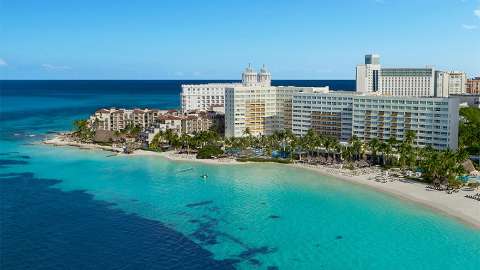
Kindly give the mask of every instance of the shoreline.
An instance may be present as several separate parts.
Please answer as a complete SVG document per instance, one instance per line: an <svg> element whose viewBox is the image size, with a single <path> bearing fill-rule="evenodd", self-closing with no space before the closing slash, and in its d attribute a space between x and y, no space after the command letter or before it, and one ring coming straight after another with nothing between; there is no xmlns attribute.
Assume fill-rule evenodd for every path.
<svg viewBox="0 0 480 270"><path fill-rule="evenodd" d="M369 175L347 176L337 173L328 172L330 168L322 167L313 167L297 164L288 165L293 168L310 170L324 176L328 176L333 178L369 188L379 191L387 195L403 200L419 204L433 211L456 219L467 225L480 229L480 202L463 197L466 195L473 195L479 191L467 191L461 190L457 193L448 194L442 191L430 190L424 188L427 184L410 180L404 180L384 183L373 180L368 180Z"/></svg>
<svg viewBox="0 0 480 270"><path fill-rule="evenodd" d="M172 161L183 162L193 162L206 164L213 165L233 165L248 164L252 162L239 162L235 160L227 158L211 159L196 159L195 155L179 154L174 153L174 151L161 152L157 152L142 150L136 150L132 153L128 155L133 156L160 156Z"/></svg>
<svg viewBox="0 0 480 270"><path fill-rule="evenodd" d="M435 212L446 215L460 221L477 229L480 229L480 204L478 201L463 197L466 195L473 195L479 191L467 191L461 190L457 193L448 194L441 191L429 190L424 187L428 184L405 179L390 181L384 183L373 180L374 177L381 175L381 171L377 168L364 169L367 173L361 174L353 175L350 170L323 166L318 166L297 163L293 164L284 164L291 168L309 170L324 176L328 176L341 181L344 181L376 190L396 198L419 204ZM196 159L195 155L177 154L173 151L163 152L157 152L142 150L136 150L130 154L124 154L122 149L103 145L82 143L66 140L65 136L60 134L51 139L43 141L44 144L58 146L71 146L88 150L99 150L115 152L119 155L126 156L157 156L165 158L172 161L181 162L193 162L211 165L229 165L252 164L255 162L240 162L230 158L212 159Z"/></svg>

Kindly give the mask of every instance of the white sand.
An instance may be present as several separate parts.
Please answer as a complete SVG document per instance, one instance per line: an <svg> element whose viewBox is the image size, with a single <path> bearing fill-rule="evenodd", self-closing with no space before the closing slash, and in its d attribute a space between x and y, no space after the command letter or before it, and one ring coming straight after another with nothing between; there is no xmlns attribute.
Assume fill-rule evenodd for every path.
<svg viewBox="0 0 480 270"><path fill-rule="evenodd" d="M367 174L357 175L352 175L352 171L345 169L333 168L322 166L314 166L302 164L291 164L287 166L311 170L318 173L353 183L363 185L381 191L399 198L409 200L418 203L445 214L456 218L476 228L480 228L480 202L475 200L463 197L466 195L472 195L480 191L464 191L462 190L457 193L449 194L443 191L436 191L425 189L426 184L407 180L398 180L391 182L384 183L373 180L376 175L382 175L378 169L363 170ZM141 150L136 150L129 156L159 156L176 161L182 161L197 162L214 165L254 164L251 162L239 162L233 159L226 158L218 159L196 159L194 154L177 154L173 151L165 152L156 152ZM67 136L59 135L43 143L61 146L73 146L85 149L98 149L117 152L122 152L122 149L99 145L74 142L69 140ZM357 173L362 170L356 170Z"/></svg>
<svg viewBox="0 0 480 270"><path fill-rule="evenodd" d="M364 185L400 198L416 202L435 210L458 219L477 228L480 228L480 202L475 200L463 197L466 195L474 195L480 191L465 191L461 190L457 193L448 194L444 191L440 191L430 190L425 188L426 184L408 180L398 180L391 182L384 183L373 180L367 180L376 174L370 174L354 176L350 176L344 175L345 170L335 169L317 166L313 166L293 164L289 166L312 170L321 174L326 175L352 183Z"/></svg>
<svg viewBox="0 0 480 270"><path fill-rule="evenodd" d="M244 164L251 163L249 162L239 162L233 159L228 158L208 159L197 159L195 154L178 154L174 151L160 152L156 152L141 150L136 150L130 155L138 155L161 156L174 161L186 161L195 162L213 165L223 165Z"/></svg>
<svg viewBox="0 0 480 270"><path fill-rule="evenodd" d="M96 144L90 143L83 143L72 140L66 135L61 134L49 139L42 142L46 144L57 146L72 146L77 147L83 149L95 150L95 149L114 152L122 153L123 149L110 146L104 146Z"/></svg>

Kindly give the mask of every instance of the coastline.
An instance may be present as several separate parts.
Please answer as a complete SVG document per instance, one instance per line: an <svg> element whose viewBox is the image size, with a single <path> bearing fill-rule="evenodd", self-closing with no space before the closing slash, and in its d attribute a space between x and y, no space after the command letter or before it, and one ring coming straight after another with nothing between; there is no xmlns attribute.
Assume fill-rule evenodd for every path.
<svg viewBox="0 0 480 270"><path fill-rule="evenodd" d="M56 146L71 146L87 150L100 150L112 152L123 153L123 149L110 146L103 146L98 144L88 143L84 143L78 142L68 139L66 134L57 134L52 138L42 141L43 144L51 145Z"/></svg>
<svg viewBox="0 0 480 270"><path fill-rule="evenodd" d="M357 175L352 175L349 170L322 166L315 166L296 163L297 164L285 164L293 169L304 169L312 171L324 176L328 176L342 181L346 181L351 183L368 187L403 200L417 203L432 210L456 219L479 230L480 228L480 204L478 201L466 198L463 196L478 193L478 191L467 191L461 190L457 193L448 194L441 191L429 190L425 188L427 184L404 179L393 181L388 181L384 183L373 180L374 177L380 174L379 170L371 169L368 173ZM71 146L89 150L99 150L115 152L120 155L139 156L157 156L178 162L194 162L212 165L228 165L251 164L255 162L239 162L233 159L226 158L218 159L196 159L194 155L177 154L173 151L165 152L157 152L141 150L136 150L130 154L124 154L121 148L76 142L66 139L66 136L60 134L51 139L43 141L44 144L58 146Z"/></svg>
<svg viewBox="0 0 480 270"><path fill-rule="evenodd" d="M429 190L425 188L426 184L409 180L398 180L391 182L383 183L367 179L373 175L345 176L334 169L318 166L314 167L297 164L291 164L290 166L294 168L310 170L319 174L358 185L365 186L400 199L420 204L425 207L458 220L477 229L480 229L480 202L463 197L466 195L473 195L479 191L465 191L461 190L457 193L448 194L441 191Z"/></svg>
<svg viewBox="0 0 480 270"><path fill-rule="evenodd" d="M161 152L157 152L142 150L136 150L131 154L128 155L135 156L160 156L165 158L169 160L180 162L194 162L212 165L232 165L247 164L252 162L239 162L235 160L227 158L211 159L198 159L194 156L196 155L178 154L174 153L174 151Z"/></svg>

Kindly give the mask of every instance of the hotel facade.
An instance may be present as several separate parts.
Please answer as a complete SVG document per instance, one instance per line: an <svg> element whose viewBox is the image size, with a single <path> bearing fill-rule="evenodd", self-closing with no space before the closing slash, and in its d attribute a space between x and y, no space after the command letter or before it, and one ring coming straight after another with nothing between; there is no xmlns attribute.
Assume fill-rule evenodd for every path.
<svg viewBox="0 0 480 270"><path fill-rule="evenodd" d="M393 96L424 97L446 97L452 94L461 94L466 93L466 88L467 82L465 73L456 71L438 71L433 67L428 66L424 68L382 68L380 64L380 55L365 55L365 64L358 65L356 69L356 91L364 93L379 93L383 95Z"/></svg>
<svg viewBox="0 0 480 270"><path fill-rule="evenodd" d="M204 111L191 111L188 113L180 113L174 110L140 109L122 109L111 108L98 110L88 119L89 125L95 130L110 131L120 131L131 125L139 127L143 130L150 130L157 129L161 131L171 130L178 134L185 133L192 134L208 130L212 125L215 119L216 114L210 114Z"/></svg>
<svg viewBox="0 0 480 270"><path fill-rule="evenodd" d="M206 111L213 110L224 107L225 89L228 87L233 87L242 84L234 83L209 83L207 84L200 84L196 85L190 84L186 85L182 85L182 91L180 97L181 99L182 111L185 112L193 110L202 110Z"/></svg>
<svg viewBox="0 0 480 270"><path fill-rule="evenodd" d="M328 87L271 86L271 74L263 67L258 74L250 66L242 73L242 83L224 84L225 137L245 137L247 132L254 136L271 135L276 131L289 130L299 136L305 135L310 128L322 135L334 137L346 143L353 135L365 141L375 138L385 141L391 138L402 141L408 129L414 131L416 135L414 142L418 147L431 146L437 149L457 149L458 143L459 98L449 97L450 93L463 91L464 74L460 72L447 72L437 71L432 68L397 69L381 68L378 55L367 55L365 65L357 66L357 91L330 91ZM203 103L193 102L193 107L188 106L182 97L182 108L206 108ZM193 89L203 86L184 86ZM202 95L209 95L208 91Z"/></svg>
<svg viewBox="0 0 480 270"><path fill-rule="evenodd" d="M350 92L330 92L326 93L304 92L293 95L292 130L294 134L301 136L306 134L309 129L314 129L317 133L334 137L342 141L346 141L354 135L362 140L368 141L373 138L385 141L392 137L398 140L403 140L407 130L416 132L415 145L422 147L429 145L437 149L456 149L458 145L458 119L459 103L457 98L399 97Z"/></svg>
<svg viewBox="0 0 480 270"><path fill-rule="evenodd" d="M291 122L292 96L296 93L304 91L308 89L324 89L328 90L328 88L301 87L285 86L271 86L271 74L263 67L258 74L250 66L242 73L242 84L228 87L225 90L225 137L238 137L245 136L247 131L252 135L256 136L265 135L270 135L277 131L291 128Z"/></svg>

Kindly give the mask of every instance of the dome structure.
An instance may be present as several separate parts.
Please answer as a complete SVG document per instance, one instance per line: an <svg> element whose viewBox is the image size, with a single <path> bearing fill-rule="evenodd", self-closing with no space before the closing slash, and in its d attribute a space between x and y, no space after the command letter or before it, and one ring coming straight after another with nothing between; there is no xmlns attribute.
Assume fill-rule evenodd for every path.
<svg viewBox="0 0 480 270"><path fill-rule="evenodd" d="M248 86L256 85L257 83L257 72L256 72L252 69L250 63L248 66L242 74L242 84Z"/></svg>
<svg viewBox="0 0 480 270"><path fill-rule="evenodd" d="M259 84L263 86L271 86L271 73L266 69L265 65L263 65L258 74L258 79L257 79Z"/></svg>

